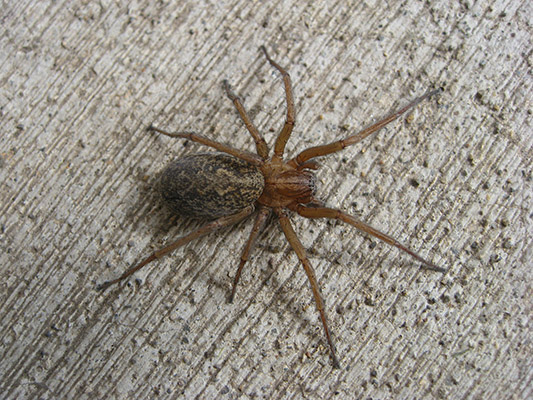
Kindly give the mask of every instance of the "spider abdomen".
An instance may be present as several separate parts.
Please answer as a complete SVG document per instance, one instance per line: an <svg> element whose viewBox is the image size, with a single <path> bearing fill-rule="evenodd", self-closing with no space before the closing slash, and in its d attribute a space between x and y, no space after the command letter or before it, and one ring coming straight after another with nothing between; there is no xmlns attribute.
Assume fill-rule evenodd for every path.
<svg viewBox="0 0 533 400"><path fill-rule="evenodd" d="M263 175L257 167L227 154L217 153L201 153L187 156L174 161L163 171L160 182L160 189L162 196L172 210L181 215L202 218L217 218L234 214L253 204L261 195L265 185Z"/></svg>

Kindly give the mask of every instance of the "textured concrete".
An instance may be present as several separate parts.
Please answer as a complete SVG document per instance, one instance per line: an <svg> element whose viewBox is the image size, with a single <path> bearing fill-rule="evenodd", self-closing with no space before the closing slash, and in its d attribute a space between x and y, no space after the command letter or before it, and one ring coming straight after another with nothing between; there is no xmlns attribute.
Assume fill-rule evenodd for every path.
<svg viewBox="0 0 533 400"><path fill-rule="evenodd" d="M190 2L30 1L4 1L1 12L0 95L1 134L0 139L0 395L1 399L266 398L531 398L533 373L532 316L532 104L532 2L515 0L369 2L255 2L245 1ZM446 274L423 271L413 259L340 223L293 218L295 228L306 247L319 278L342 368L334 371L305 274L274 220L263 234L243 275L234 305L227 302L238 258L251 226L251 220L202 239L141 270L128 281L101 294L95 285L116 276L153 250L200 225L196 222L171 216L153 191L156 176L171 158L201 150L202 146L145 132L150 122L168 130L190 129L243 149L253 149L252 141L222 89L221 82L227 77L270 144L281 127L285 111L281 79L257 49L263 44L290 73L294 82L297 122L287 153L348 135L433 87L444 86L445 93L422 104L411 114L341 154L324 157L319 174L321 198L391 234L437 264L450 269Z"/></svg>

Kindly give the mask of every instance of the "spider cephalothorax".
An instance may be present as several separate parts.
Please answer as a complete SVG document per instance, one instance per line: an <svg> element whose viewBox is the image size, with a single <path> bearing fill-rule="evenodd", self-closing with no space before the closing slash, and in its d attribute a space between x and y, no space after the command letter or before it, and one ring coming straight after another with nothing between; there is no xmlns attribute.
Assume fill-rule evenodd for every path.
<svg viewBox="0 0 533 400"><path fill-rule="evenodd" d="M314 270L307 257L303 246L293 230L287 209L307 218L327 218L340 220L350 225L406 252L424 264L426 268L442 272L443 269L427 261L392 238L342 211L326 207L316 197L316 180L313 171L318 168L315 158L339 151L362 140L397 118L411 108L439 90L429 92L369 127L345 139L307 149L288 161L283 161L283 154L294 125L294 105L290 78L287 72L270 58L265 48L261 48L268 62L283 75L287 104L287 114L284 126L276 139L273 156L269 157L269 150L265 141L249 118L239 98L231 90L228 83L224 81L225 90L255 142L257 154L242 151L191 132L169 133L154 127L148 128L171 137L184 138L216 149L223 153L207 153L188 156L171 163L163 173L160 184L162 196L174 211L180 214L192 217L214 219L205 225L164 248L155 252L138 264L125 272L117 279L103 283L99 288L104 289L126 278L150 262L195 239L220 228L234 224L257 211L254 225L243 251L234 280L230 301L234 299L235 291L242 271L259 233L263 229L270 214L274 212L288 241L300 260L308 277L330 349L334 367L340 367L328 327L326 313Z"/></svg>

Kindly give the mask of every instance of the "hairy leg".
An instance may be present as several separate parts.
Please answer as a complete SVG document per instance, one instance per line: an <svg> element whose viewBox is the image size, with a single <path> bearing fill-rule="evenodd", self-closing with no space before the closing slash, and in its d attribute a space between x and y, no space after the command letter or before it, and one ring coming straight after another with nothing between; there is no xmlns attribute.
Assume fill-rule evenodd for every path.
<svg viewBox="0 0 533 400"><path fill-rule="evenodd" d="M232 101L238 112L247 129L251 135L255 142L257 153L263 160L266 160L268 157L269 150L266 142L253 123L249 117L242 103L240 98L232 91L229 84L227 80L223 80L223 84L228 98Z"/></svg>
<svg viewBox="0 0 533 400"><path fill-rule="evenodd" d="M232 291L230 297L230 303L233 303L234 297L236 292L236 288L240 278L242 270L244 266L248 259L249 255L255 244L258 235L263 229L267 220L271 213L271 209L267 207L261 206L258 213L248 240L243 250L240 261L234 280Z"/></svg>
<svg viewBox="0 0 533 400"><path fill-rule="evenodd" d="M295 113L293 96L290 76L281 66L271 59L264 46L261 46L261 49L270 64L278 70L281 74L284 82L287 106L287 114L284 126L276 140L274 148L274 157L280 160L282 159L286 144L290 137L295 123Z"/></svg>
<svg viewBox="0 0 533 400"><path fill-rule="evenodd" d="M276 207L275 211L279 218L279 221L283 231L287 239L294 250L303 266L309 280L317 308L319 312L325 333L330 349L334 368L340 368L339 362L336 356L335 348L332 341L329 331L324 303L322 299L314 270L308 259L304 248L293 229L286 212L282 209Z"/></svg>
<svg viewBox="0 0 533 400"><path fill-rule="evenodd" d="M411 102L402 108L390 114L386 117L374 124L353 135L341 140L324 145L312 147L303 151L288 162L290 166L297 167L303 164L307 161L313 158L337 152L347 147L357 143L373 133L377 131L396 119L409 110L427 98L440 92L442 89L437 89L429 92Z"/></svg>
<svg viewBox="0 0 533 400"><path fill-rule="evenodd" d="M176 241L162 249L156 251L142 261L138 264L130 268L119 277L113 280L104 282L96 288L103 291L110 286L119 282L125 279L146 265L155 260L160 258L181 246L185 245L191 241L214 231L223 227L235 224L251 214L254 210L254 206L251 206L238 213L230 216L225 216L211 222L192 232L187 235L180 238Z"/></svg>
<svg viewBox="0 0 533 400"><path fill-rule="evenodd" d="M308 207L301 205L296 205L296 206L290 208L292 209L302 216L308 218L323 218L336 219L352 225L359 230L369 234L409 254L416 259L424 264L427 269L433 270L439 272L447 272L444 268L439 267L432 263L424 259L416 253L386 234L381 232L367 224L359 220L354 217L339 210L323 207Z"/></svg>
<svg viewBox="0 0 533 400"><path fill-rule="evenodd" d="M196 134L192 132L178 132L170 133L150 125L148 128L149 131L155 131L170 137L187 139L216 149L248 162L254 165L259 166L263 164L263 162L261 158L254 154L239 150L225 144L209 139L204 136Z"/></svg>

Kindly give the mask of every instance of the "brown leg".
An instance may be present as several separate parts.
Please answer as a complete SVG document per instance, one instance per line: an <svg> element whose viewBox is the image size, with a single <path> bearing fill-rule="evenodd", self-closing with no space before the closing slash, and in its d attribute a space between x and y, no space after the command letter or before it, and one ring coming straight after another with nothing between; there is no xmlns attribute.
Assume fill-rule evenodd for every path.
<svg viewBox="0 0 533 400"><path fill-rule="evenodd" d="M238 268L234 280L232 291L230 297L230 303L233 303L237 285L239 281L241 274L243 268L248 259L250 253L254 246L256 239L258 235L263 229L267 220L271 213L271 209L267 207L261 206L258 213L253 227L248 240L243 250Z"/></svg>
<svg viewBox="0 0 533 400"><path fill-rule="evenodd" d="M439 267L423 258L391 237L381 232L367 224L339 210L323 207L308 207L301 205L297 205L296 207L290 207L300 215L307 218L323 218L336 219L352 225L359 230L367 233L409 254L416 259L424 264L427 269L433 270L439 272L447 272L444 268Z"/></svg>
<svg viewBox="0 0 533 400"><path fill-rule="evenodd" d="M180 238L176 241L168 246L153 253L138 264L124 272L121 276L116 279L109 281L103 283L97 287L97 290L105 290L110 286L119 282L128 277L149 263L184 245L193 240L223 227L235 224L252 213L254 209L252 205L239 213L229 216L222 217L205 225L197 230L187 235Z"/></svg>
<svg viewBox="0 0 533 400"><path fill-rule="evenodd" d="M414 100L404 107L399 110L392 113L380 121L345 139L337 141L324 145L308 148L289 161L289 165L296 167L300 166L308 160L317 157L337 152L349 146L359 142L368 136L382 128L399 117L407 111L427 98L440 92L442 89L438 89L429 92Z"/></svg>
<svg viewBox="0 0 533 400"><path fill-rule="evenodd" d="M212 140L200 135L190 132L180 132L170 133L155 127L151 125L148 128L148 130L157 132L173 138L181 138L188 139L195 142L214 148L220 151L234 156L238 158L248 162L254 165L258 166L262 165L262 160L257 155L239 150L225 144Z"/></svg>
<svg viewBox="0 0 533 400"><path fill-rule="evenodd" d="M325 306L322 299L314 270L308 259L304 248L293 229L286 212L282 209L276 207L275 211L279 218L279 221L283 231L287 239L296 253L303 266L309 280L317 308L319 312L327 340L330 347L331 354L334 368L340 368L339 362L336 356L335 348L332 341L328 327Z"/></svg>
<svg viewBox="0 0 533 400"><path fill-rule="evenodd" d="M283 155L286 144L289 139L295 123L295 115L293 95L290 76L281 66L271 59L267 52L265 47L261 45L261 49L270 64L278 70L282 75L284 83L287 103L287 114L284 126L277 139L276 140L274 150L274 157L275 157L281 160Z"/></svg>
<svg viewBox="0 0 533 400"><path fill-rule="evenodd" d="M254 140L256 145L257 154L264 160L268 159L268 154L269 150L265 140L260 134L257 129L253 123L250 119L242 103L240 98L232 91L229 84L227 80L224 80L223 83L228 98L232 101L238 112L247 129L250 133Z"/></svg>

